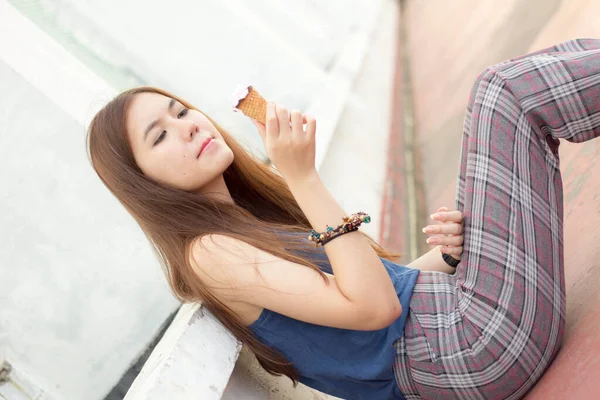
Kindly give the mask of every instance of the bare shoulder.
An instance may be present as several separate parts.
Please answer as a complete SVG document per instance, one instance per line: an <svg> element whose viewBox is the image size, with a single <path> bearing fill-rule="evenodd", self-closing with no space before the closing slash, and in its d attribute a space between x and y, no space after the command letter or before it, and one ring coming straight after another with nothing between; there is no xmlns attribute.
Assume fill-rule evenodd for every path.
<svg viewBox="0 0 600 400"><path fill-rule="evenodd" d="M239 274L248 274L255 263L258 249L251 245L245 242L225 235L217 234L212 234L202 237L194 242L190 250L190 261L195 272L202 279L203 283L209 286L230 301L239 301L240 297L233 290L243 277Z"/></svg>
<svg viewBox="0 0 600 400"><path fill-rule="evenodd" d="M392 322L389 315L383 315L377 310L367 309L349 300L339 288L333 275L324 272L325 278L313 268L283 259L253 246L241 240L224 235L212 234L201 238L191 247L190 262L201 280L213 290L215 294L226 301L245 305L251 316L265 308L292 318L315 324L348 329L365 330L381 329Z"/></svg>
<svg viewBox="0 0 600 400"><path fill-rule="evenodd" d="M190 250L190 262L195 272L204 283L211 288L216 296L236 313L244 325L248 326L257 319L263 311L262 307L246 302L240 294L234 290L236 283L240 279L230 275L240 271L233 268L222 267L229 261L234 261L242 268L248 268L255 257L254 253L256 249L252 246L246 243L224 235L213 234L205 236L194 242Z"/></svg>

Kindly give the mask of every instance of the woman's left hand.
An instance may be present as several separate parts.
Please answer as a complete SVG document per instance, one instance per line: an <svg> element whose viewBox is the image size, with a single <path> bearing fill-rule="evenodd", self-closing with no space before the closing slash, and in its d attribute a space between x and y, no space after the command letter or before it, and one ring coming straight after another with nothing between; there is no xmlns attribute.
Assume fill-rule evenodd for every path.
<svg viewBox="0 0 600 400"><path fill-rule="evenodd" d="M463 243L464 239L463 230L463 214L459 211L450 211L445 207L440 207L436 213L432 214L431 218L442 223L435 225L429 225L423 228L423 232L431 236L427 239L427 243L431 245L438 245L441 252L451 255L454 258L460 260L463 249Z"/></svg>

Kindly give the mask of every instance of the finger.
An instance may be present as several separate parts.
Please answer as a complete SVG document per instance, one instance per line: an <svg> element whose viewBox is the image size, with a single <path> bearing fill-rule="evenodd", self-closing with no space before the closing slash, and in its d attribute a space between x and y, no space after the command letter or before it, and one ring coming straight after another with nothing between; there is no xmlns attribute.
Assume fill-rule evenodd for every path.
<svg viewBox="0 0 600 400"><path fill-rule="evenodd" d="M441 252L452 255L455 258L460 259L461 256L463 252L463 247L461 246L449 246L451 247L445 246L439 247Z"/></svg>
<svg viewBox="0 0 600 400"><path fill-rule="evenodd" d="M422 229L423 233L430 234L440 234L457 235L461 235L464 229L462 224L452 222L438 225L429 225Z"/></svg>
<svg viewBox="0 0 600 400"><path fill-rule="evenodd" d="M288 110L283 106L276 104L276 112L278 120L279 126L279 136L284 135L284 137L289 137L291 133L290 125L289 120L290 122L290 116Z"/></svg>
<svg viewBox="0 0 600 400"><path fill-rule="evenodd" d="M264 142L266 139L266 128L265 124L263 124L253 119L250 119L250 120L256 127L260 136Z"/></svg>
<svg viewBox="0 0 600 400"><path fill-rule="evenodd" d="M431 245L435 245L456 246L460 246L463 244L463 240L462 236L449 236L440 235L427 238L426 242Z"/></svg>
<svg viewBox="0 0 600 400"><path fill-rule="evenodd" d="M303 122L303 117L299 110L292 110L290 114L290 116L292 131L293 135L300 137L304 135L303 125L302 120Z"/></svg>
<svg viewBox="0 0 600 400"><path fill-rule="evenodd" d="M450 210L447 207L443 206L438 209L438 213L440 213L445 212ZM446 224L449 222L445 221L440 223L444 224Z"/></svg>
<svg viewBox="0 0 600 400"><path fill-rule="evenodd" d="M437 221L444 222L462 222L463 218L463 214L459 211L445 211L441 212L438 212L429 216L433 219Z"/></svg>
<svg viewBox="0 0 600 400"><path fill-rule="evenodd" d="M279 125L276 113L275 104L271 102L267 103L266 122L266 138L274 138L276 139L279 135Z"/></svg>
<svg viewBox="0 0 600 400"><path fill-rule="evenodd" d="M307 139L309 140L313 140L316 132L316 120L313 116L309 115L305 115L306 123L306 129L305 134L307 135Z"/></svg>

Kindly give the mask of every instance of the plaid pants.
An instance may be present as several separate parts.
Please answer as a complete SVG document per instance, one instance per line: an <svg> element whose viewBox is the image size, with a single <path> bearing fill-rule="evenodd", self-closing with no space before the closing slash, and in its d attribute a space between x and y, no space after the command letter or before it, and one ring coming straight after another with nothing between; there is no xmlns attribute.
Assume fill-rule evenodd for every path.
<svg viewBox="0 0 600 400"><path fill-rule="evenodd" d="M559 138L581 143L600 135L600 40L581 39L567 42L491 66L480 74L472 90L464 123L456 206L464 215L464 253L454 275L437 272L421 272L411 300L404 336L394 344L397 354L394 368L397 384L407 399L521 399L540 378L558 352L564 332L565 316L565 293L563 255L563 196L558 154Z"/></svg>

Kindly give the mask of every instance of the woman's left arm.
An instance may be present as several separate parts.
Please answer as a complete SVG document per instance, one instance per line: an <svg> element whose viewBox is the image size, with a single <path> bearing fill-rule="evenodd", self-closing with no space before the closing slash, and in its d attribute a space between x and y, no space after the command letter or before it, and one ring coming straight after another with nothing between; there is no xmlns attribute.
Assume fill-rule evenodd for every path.
<svg viewBox="0 0 600 400"><path fill-rule="evenodd" d="M456 259L460 259L463 251L463 214L459 211L449 211L446 207L442 207L430 217L442 224L430 225L423 228L423 232L431 236L427 239L427 243L435 246L432 250L408 264L407 267L418 269L422 271L437 271L452 274L457 270L449 265L442 259L442 252L449 254Z"/></svg>

